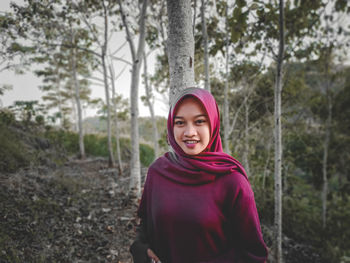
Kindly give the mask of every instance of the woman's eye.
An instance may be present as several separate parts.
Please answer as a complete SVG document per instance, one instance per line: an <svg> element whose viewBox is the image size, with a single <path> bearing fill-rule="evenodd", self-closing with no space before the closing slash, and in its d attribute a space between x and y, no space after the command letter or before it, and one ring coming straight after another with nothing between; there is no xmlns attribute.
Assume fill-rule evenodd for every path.
<svg viewBox="0 0 350 263"><path fill-rule="evenodd" d="M206 120L202 119L198 119L200 120L196 120L197 125L198 124L202 124L206 122Z"/></svg>
<svg viewBox="0 0 350 263"><path fill-rule="evenodd" d="M181 121L175 121L175 123L173 124L177 125L181 125L185 122Z"/></svg>

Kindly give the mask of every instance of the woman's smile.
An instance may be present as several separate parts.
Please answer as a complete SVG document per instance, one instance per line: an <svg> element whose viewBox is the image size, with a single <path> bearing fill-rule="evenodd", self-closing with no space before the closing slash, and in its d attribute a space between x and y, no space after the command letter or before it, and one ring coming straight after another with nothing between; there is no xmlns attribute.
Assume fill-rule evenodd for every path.
<svg viewBox="0 0 350 263"><path fill-rule="evenodd" d="M200 141L194 140L196 141L192 140L186 140L188 141L184 141L184 142L188 148L192 149L195 148L196 144Z"/></svg>

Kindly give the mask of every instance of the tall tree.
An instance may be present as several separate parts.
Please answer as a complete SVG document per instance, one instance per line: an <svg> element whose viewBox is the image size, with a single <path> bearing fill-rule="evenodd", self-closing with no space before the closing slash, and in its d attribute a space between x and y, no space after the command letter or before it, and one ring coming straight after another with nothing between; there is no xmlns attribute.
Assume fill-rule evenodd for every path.
<svg viewBox="0 0 350 263"><path fill-rule="evenodd" d="M274 254L275 262L279 263L282 262L282 178L282 140L281 117L281 98L283 75L282 77L283 71L284 52L285 46L285 34L284 29L285 25L284 10L284 0L279 0L279 45L277 61L276 74L274 96L275 97L274 102L275 107L274 108L275 130L274 129L275 147L275 197L274 234L275 243L274 246L275 247Z"/></svg>
<svg viewBox="0 0 350 263"><path fill-rule="evenodd" d="M92 0L90 1L81 1L74 5L75 10L80 16L89 30L92 38L100 51L100 53L94 51L94 53L100 60L100 65L102 68L103 81L103 85L105 90L105 98L107 109L107 122L108 154L109 166L111 167L115 166L115 161L113 151L112 139L111 126L111 110L110 101L109 81L107 63L107 56L109 48L109 41L111 37L109 28L110 24L109 19L114 7L114 1L105 1L97 2ZM102 18L102 27L98 26L99 21L93 21L90 17Z"/></svg>
<svg viewBox="0 0 350 263"><path fill-rule="evenodd" d="M123 171L122 166L121 151L120 144L120 140L119 127L118 122L119 124L118 117L118 98L116 94L116 90L115 83L120 76L124 71L125 67L123 69L118 75L119 76L115 76L115 71L113 65L113 63L109 63L110 80L112 87L112 99L113 105L114 119L115 129L116 149L117 160L118 164L119 172L121 175Z"/></svg>
<svg viewBox="0 0 350 263"><path fill-rule="evenodd" d="M229 107L228 99L229 83L229 34L226 35L225 44L225 76L224 97L224 103L223 122L224 134L223 139L224 145L224 149L226 153L230 154L231 152L229 148L229 137L230 131L229 133L230 128ZM228 25L228 7L227 5L225 12L225 28L227 32L229 30Z"/></svg>
<svg viewBox="0 0 350 263"><path fill-rule="evenodd" d="M80 100L80 88L77 70L78 72L77 65L77 52L76 48L71 48L70 51L71 54L70 59L70 67L75 90L74 96L77 108L78 123L79 139L80 158L83 159L85 158L85 154L84 137L82 121L82 108ZM76 34L75 30L71 28L70 41L72 46L75 46L76 38Z"/></svg>
<svg viewBox="0 0 350 263"><path fill-rule="evenodd" d="M322 195L322 224L323 228L326 228L327 222L327 207L328 185L328 179L329 175L328 170L329 163L328 165L330 143L332 128L334 97L337 87L335 79L341 79L338 74L337 78L335 77L339 70L335 69L334 63L336 54L343 50L345 46L349 44L347 33L343 29L350 26L350 22L345 19L344 18L350 11L350 3L345 3L347 2L339 0L334 2L329 2L325 5L324 12L322 17L324 22L320 29L319 44L319 62L321 65L321 77L319 82L319 86L326 99L326 108L327 116L324 122L324 135L323 148L322 171L323 186ZM341 23L342 20L346 21Z"/></svg>
<svg viewBox="0 0 350 263"><path fill-rule="evenodd" d="M221 51L223 59L223 64L225 65L224 78L225 82L224 89L223 114L222 118L223 122L223 141L224 151L230 154L231 150L229 146L230 136L232 133L241 107L236 111L231 119L230 111L229 94L230 90L233 88L230 84L230 64L238 60L238 54L243 54L243 56L248 56L247 51L243 49L253 40L248 25L248 20L252 7L245 2L247 1L237 1L232 4L230 2L218 0L216 3L216 8L218 16L214 16L208 25L211 31L208 31L209 36L214 39L214 43L211 48L210 54L215 55L220 51Z"/></svg>
<svg viewBox="0 0 350 263"><path fill-rule="evenodd" d="M282 261L282 162L282 137L281 114L281 96L283 81L283 62L288 59L304 59L314 54L315 42L305 40L315 37L318 28L320 24L320 14L323 9L323 4L321 0L317 1L297 1L293 2L280 0L278 6L271 2L264 3L260 2L256 2L257 8L257 18L254 28L254 35L256 40L254 48L255 52L268 51L269 56L273 58L276 66L274 97L275 108L274 111L275 164L275 208L274 223L275 227L274 232L274 257L277 263ZM285 24L288 30L284 30ZM278 53L274 52L278 47Z"/></svg>
<svg viewBox="0 0 350 263"><path fill-rule="evenodd" d="M122 17L122 21L126 32L127 38L129 45L132 58L131 87L130 86L131 114L131 161L130 165L131 167L130 176L131 177L129 189L138 196L141 194L141 179L140 160L139 141L138 118L139 113L138 110L138 93L140 73L145 43L145 27L146 13L148 2L148 0L144 0L140 11L139 28L139 36L137 50L135 48L128 22L126 21L126 17L121 0L118 0L120 11Z"/></svg>
<svg viewBox="0 0 350 263"><path fill-rule="evenodd" d="M175 0L177 1L167 0L167 5L169 25L168 33L169 32L167 45L168 49L168 55L170 78L170 94L169 92L170 101L174 100L174 96L178 91L186 88L195 86L194 73L194 41L192 23L191 4L191 0Z"/></svg>

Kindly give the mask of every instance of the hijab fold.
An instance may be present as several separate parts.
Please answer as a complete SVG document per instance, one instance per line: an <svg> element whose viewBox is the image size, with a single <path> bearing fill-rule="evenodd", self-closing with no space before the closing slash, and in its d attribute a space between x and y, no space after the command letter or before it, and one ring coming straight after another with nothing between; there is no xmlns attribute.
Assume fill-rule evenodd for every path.
<svg viewBox="0 0 350 263"><path fill-rule="evenodd" d="M220 134L220 117L217 104L211 93L206 90L199 88L188 88L178 93L172 103L169 113L167 124L168 140L172 150L161 157L154 163L153 170L161 175L179 183L188 184L204 184L215 180L216 176L232 173L238 171L247 178L246 172L241 164L235 159L229 155L223 152ZM185 97L192 96L198 100L204 107L206 111L210 125L210 141L205 151L197 155L187 155L176 142L174 135L174 114Z"/></svg>

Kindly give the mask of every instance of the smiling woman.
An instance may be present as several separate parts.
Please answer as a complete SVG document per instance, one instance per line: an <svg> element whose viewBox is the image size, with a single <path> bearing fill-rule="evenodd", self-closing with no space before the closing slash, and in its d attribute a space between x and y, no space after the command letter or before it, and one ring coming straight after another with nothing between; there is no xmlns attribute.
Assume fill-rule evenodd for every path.
<svg viewBox="0 0 350 263"><path fill-rule="evenodd" d="M186 97L182 101L175 114L174 121L174 136L176 142L186 154L192 155L196 155L204 151L208 145L210 138L210 127L207 114L205 109L199 101L193 97Z"/></svg>
<svg viewBox="0 0 350 263"><path fill-rule="evenodd" d="M208 91L197 88L189 88L179 93L173 103L169 113L167 126L168 130L168 140L172 150L156 160L149 168L140 205L138 211L141 222L138 228L136 241L132 244L131 249L135 263L150 262L177 263L192 263L265 262L267 255L267 249L262 236L253 193L244 169L238 161L229 155L223 152L219 133L220 125L218 108L214 98Z"/></svg>

